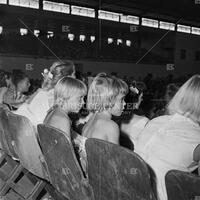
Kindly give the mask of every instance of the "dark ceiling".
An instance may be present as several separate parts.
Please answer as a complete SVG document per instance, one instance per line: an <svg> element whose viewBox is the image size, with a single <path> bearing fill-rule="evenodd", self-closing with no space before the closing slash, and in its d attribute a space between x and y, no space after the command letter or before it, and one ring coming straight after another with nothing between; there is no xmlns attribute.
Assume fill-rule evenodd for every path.
<svg viewBox="0 0 200 200"><path fill-rule="evenodd" d="M158 18L173 21L177 21L182 18L182 22L188 23L193 22L197 25L200 24L200 0L62 0L62 2L73 4L73 3L77 5L88 6L95 8L108 10L112 11L121 12L134 15L138 15L142 17L147 17Z"/></svg>

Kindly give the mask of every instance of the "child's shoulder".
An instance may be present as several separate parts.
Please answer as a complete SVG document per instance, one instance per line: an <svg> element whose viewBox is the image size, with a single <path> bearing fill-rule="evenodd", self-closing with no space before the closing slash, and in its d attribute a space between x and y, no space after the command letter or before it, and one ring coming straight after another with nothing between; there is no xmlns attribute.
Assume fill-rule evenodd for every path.
<svg viewBox="0 0 200 200"><path fill-rule="evenodd" d="M110 130L119 130L119 127L117 123L110 119L111 120L103 119L99 119L97 123L98 126L107 130L109 129Z"/></svg>
<svg viewBox="0 0 200 200"><path fill-rule="evenodd" d="M117 123L116 123L112 120L104 120L104 122L102 121L103 124L100 126L101 130L100 128L101 132L100 130L101 135L104 134L104 139L112 143L117 144L119 143L119 135L120 133L119 128Z"/></svg>
<svg viewBox="0 0 200 200"><path fill-rule="evenodd" d="M70 121L70 120L67 114L59 108L56 106L54 106L49 110L47 115L49 119L57 121L58 123L67 122L65 121Z"/></svg>
<svg viewBox="0 0 200 200"><path fill-rule="evenodd" d="M44 123L54 127L61 130L62 131L66 133L66 132L69 133L71 126L71 122L68 116L64 113L58 109L55 108L55 109L50 110L50 111L47 115L44 121Z"/></svg>

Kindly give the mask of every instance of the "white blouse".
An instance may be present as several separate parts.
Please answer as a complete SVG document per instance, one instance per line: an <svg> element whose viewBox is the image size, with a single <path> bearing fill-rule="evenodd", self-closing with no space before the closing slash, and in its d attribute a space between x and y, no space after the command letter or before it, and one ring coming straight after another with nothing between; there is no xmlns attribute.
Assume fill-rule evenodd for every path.
<svg viewBox="0 0 200 200"><path fill-rule="evenodd" d="M53 106L54 98L54 89L52 89L48 91L41 89L40 89L33 98L30 102L22 104L14 113L25 116L26 117L36 126L40 123L43 123L49 109Z"/></svg>
<svg viewBox="0 0 200 200"><path fill-rule="evenodd" d="M153 169L155 172L157 180L157 189L160 200L167 200L167 196L165 184L165 175L169 170L174 169L184 171L190 171L188 167L190 166L193 161L193 152L197 145L200 144L200 126L188 118L179 114L177 114L170 116L164 116L158 117L150 121L144 129L140 135L139 139L135 145L135 152L139 154Z"/></svg>
<svg viewBox="0 0 200 200"><path fill-rule="evenodd" d="M127 124L123 123L121 126L121 130L128 135L133 144L135 144L137 141L140 135L140 134L145 127L149 120L147 117L143 116L133 115L133 116L129 123Z"/></svg>

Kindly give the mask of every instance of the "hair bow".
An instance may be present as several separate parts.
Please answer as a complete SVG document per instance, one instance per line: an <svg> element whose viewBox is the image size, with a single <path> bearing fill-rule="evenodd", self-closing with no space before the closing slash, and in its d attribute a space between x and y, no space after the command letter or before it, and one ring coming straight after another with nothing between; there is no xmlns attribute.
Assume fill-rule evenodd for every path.
<svg viewBox="0 0 200 200"><path fill-rule="evenodd" d="M44 73L41 73L43 77L47 77L51 79L53 78L53 74L47 69L45 68L43 72Z"/></svg>
<svg viewBox="0 0 200 200"><path fill-rule="evenodd" d="M139 93L139 90L135 87L131 86L130 89L131 91L137 94Z"/></svg>

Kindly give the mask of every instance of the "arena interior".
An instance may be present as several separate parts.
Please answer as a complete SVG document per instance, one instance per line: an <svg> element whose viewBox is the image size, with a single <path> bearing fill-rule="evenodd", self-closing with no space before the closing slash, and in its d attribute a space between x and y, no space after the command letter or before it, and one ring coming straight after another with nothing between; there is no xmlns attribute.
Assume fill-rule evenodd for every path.
<svg viewBox="0 0 200 200"><path fill-rule="evenodd" d="M196 200L200 199L200 53L200 0L122 0L0 0L0 199L5 200Z"/></svg>

